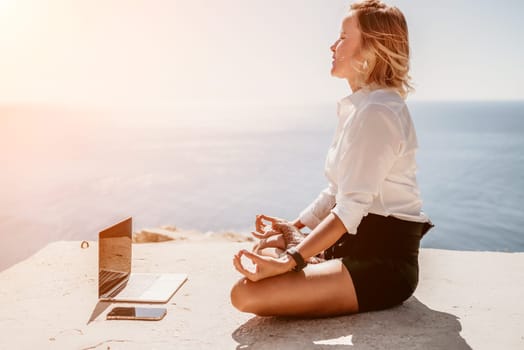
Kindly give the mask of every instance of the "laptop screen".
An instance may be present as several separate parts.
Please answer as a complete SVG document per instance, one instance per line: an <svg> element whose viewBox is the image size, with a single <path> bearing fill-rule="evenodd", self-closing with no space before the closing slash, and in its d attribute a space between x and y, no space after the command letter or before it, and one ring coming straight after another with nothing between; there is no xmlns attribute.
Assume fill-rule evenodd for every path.
<svg viewBox="0 0 524 350"><path fill-rule="evenodd" d="M99 297L110 297L118 293L127 283L131 271L132 251L132 217L121 222L104 230L99 233Z"/></svg>

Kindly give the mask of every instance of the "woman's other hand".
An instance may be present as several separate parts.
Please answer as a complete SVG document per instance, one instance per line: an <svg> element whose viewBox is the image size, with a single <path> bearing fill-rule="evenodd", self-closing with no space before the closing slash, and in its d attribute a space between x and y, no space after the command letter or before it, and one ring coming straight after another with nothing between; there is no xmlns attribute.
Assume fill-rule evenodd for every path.
<svg viewBox="0 0 524 350"><path fill-rule="evenodd" d="M250 252L246 250L241 250L233 257L233 264L238 271L247 278L252 281L256 281L285 273L291 270L295 264L294 260L290 258L287 254L279 258L258 255L258 254ZM241 257L244 256L250 260L255 266L255 271L248 271L241 263Z"/></svg>
<svg viewBox="0 0 524 350"><path fill-rule="evenodd" d="M287 220L275 217L268 216L263 214L259 214L261 215L256 215L256 220L255 224L256 232L260 234L264 234L266 231L270 230L270 227L274 224L272 223L283 222L287 222ZM269 222L271 225L265 224L264 220Z"/></svg>
<svg viewBox="0 0 524 350"><path fill-rule="evenodd" d="M279 223L288 223L287 220L275 217L269 216L262 214L256 216L256 220L255 225L256 231L250 232L254 237L260 239L264 239L269 237L281 233L275 229L274 224ZM264 222L264 220L269 222L269 224Z"/></svg>
<svg viewBox="0 0 524 350"><path fill-rule="evenodd" d="M256 216L256 221L255 225L256 231L251 232L254 237L261 239L269 237L276 234L281 233L275 228L275 224L282 224L286 225L295 226L299 231L306 226L298 218L291 222L281 218L273 217L262 214ZM269 221L270 224L266 224L264 221Z"/></svg>
<svg viewBox="0 0 524 350"><path fill-rule="evenodd" d="M278 234L280 234L280 232L276 230L271 227L266 227L266 229L261 233L260 233L256 231L252 231L251 233L254 237L262 240Z"/></svg>

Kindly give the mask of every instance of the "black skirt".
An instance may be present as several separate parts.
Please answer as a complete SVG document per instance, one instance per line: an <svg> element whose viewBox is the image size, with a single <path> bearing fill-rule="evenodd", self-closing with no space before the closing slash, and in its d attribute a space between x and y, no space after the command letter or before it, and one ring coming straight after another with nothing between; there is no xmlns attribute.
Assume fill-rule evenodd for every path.
<svg viewBox="0 0 524 350"><path fill-rule="evenodd" d="M385 309L400 304L411 296L414 292L418 283L418 258L419 246L422 236L434 226L431 221L423 223L403 220L390 216L386 217L376 214L370 213L362 219L355 235L346 233L332 246L323 252L326 259L340 258L350 273L356 292L360 312Z"/></svg>

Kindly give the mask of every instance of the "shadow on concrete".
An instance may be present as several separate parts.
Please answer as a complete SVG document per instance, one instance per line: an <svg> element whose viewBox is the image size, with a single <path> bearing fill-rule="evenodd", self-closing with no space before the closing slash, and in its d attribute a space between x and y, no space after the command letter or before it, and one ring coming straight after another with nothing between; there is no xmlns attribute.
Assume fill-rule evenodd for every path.
<svg viewBox="0 0 524 350"><path fill-rule="evenodd" d="M331 350L356 349L440 349L472 350L460 335L461 325L457 317L451 314L430 309L414 297L410 297L404 304L388 310L329 318L313 319L274 317L253 317L234 331L232 337L239 344L236 349L272 349L327 349Z"/></svg>
<svg viewBox="0 0 524 350"><path fill-rule="evenodd" d="M98 301L94 308L90 317L86 324L88 325L92 322L101 314L112 304L111 302L99 301Z"/></svg>

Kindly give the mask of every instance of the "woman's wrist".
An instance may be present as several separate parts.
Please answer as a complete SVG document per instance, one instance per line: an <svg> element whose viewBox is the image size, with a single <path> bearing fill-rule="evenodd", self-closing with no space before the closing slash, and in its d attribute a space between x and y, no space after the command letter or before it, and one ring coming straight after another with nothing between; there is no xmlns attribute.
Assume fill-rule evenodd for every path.
<svg viewBox="0 0 524 350"><path fill-rule="evenodd" d="M299 218L296 219L296 220L292 222L293 226L294 226L298 229L300 230L301 229L305 227L305 225L301 222Z"/></svg>
<svg viewBox="0 0 524 350"><path fill-rule="evenodd" d="M289 255L290 254L284 253L281 258L283 263L285 267L285 271L287 272L292 270L296 265L296 264L295 260Z"/></svg>
<svg viewBox="0 0 524 350"><path fill-rule="evenodd" d="M290 247L290 248L286 250L286 254L292 258L295 262L293 269L293 271L298 272L302 270L306 265L307 267L307 263L300 252L295 248L297 247Z"/></svg>

